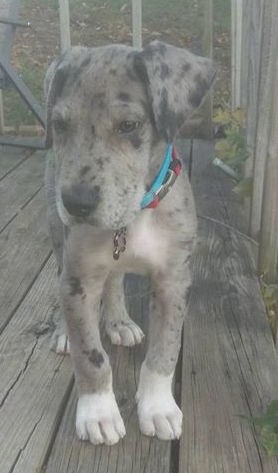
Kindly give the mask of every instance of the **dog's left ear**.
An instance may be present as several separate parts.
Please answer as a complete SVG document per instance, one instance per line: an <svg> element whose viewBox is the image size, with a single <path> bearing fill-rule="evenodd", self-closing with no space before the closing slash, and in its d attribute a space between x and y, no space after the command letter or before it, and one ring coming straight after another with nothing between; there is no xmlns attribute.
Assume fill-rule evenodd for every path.
<svg viewBox="0 0 278 473"><path fill-rule="evenodd" d="M188 50L179 48L158 41L154 41L136 55L135 60L135 67L137 72L146 84L153 112L155 122L158 132L170 143L176 134L193 110L199 107L210 88L216 75L216 71L211 60L192 54Z"/></svg>

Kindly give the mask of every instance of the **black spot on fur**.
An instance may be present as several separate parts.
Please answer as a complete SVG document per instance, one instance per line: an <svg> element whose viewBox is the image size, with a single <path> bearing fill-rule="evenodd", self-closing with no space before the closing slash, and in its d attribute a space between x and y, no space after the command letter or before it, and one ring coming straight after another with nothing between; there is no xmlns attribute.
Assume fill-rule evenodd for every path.
<svg viewBox="0 0 278 473"><path fill-rule="evenodd" d="M171 75L171 71L169 67L166 63L162 63L161 66L160 72L160 76L161 80L164 80Z"/></svg>
<svg viewBox="0 0 278 473"><path fill-rule="evenodd" d="M103 101L105 97L105 94L100 92L100 93L95 94L92 98L91 101L91 107L92 107L96 106L96 102L99 106L104 103L103 102Z"/></svg>
<svg viewBox="0 0 278 473"><path fill-rule="evenodd" d="M139 77L136 74L132 69L128 68L126 72L127 72L127 76L130 80L135 81L139 82L137 81L139 81Z"/></svg>
<svg viewBox="0 0 278 473"><path fill-rule="evenodd" d="M105 94L102 92L98 92L100 93L95 94L94 99L96 100L100 100L105 98Z"/></svg>
<svg viewBox="0 0 278 473"><path fill-rule="evenodd" d="M208 88L206 80L202 77L200 73L199 73L194 77L194 82L196 85L195 89L193 89L189 95L189 104L194 108L195 108L199 107L207 89Z"/></svg>
<svg viewBox="0 0 278 473"><path fill-rule="evenodd" d="M143 52L143 56L148 60L152 60L155 54L156 55L158 53L163 57L165 56L167 48L166 45L160 42L159 41L156 45L150 44L152 45L147 46Z"/></svg>
<svg viewBox="0 0 278 473"><path fill-rule="evenodd" d="M70 290L70 295L73 296L78 295L76 294L82 295L84 291L83 290L82 286L81 286L79 278L75 277L71 276L73 277L70 277L69 281L71 292Z"/></svg>
<svg viewBox="0 0 278 473"><path fill-rule="evenodd" d="M161 94L160 111L160 117L162 121L164 116L165 117L167 115L168 111L168 93L165 87L162 90Z"/></svg>
<svg viewBox="0 0 278 473"><path fill-rule="evenodd" d="M129 140L135 149L141 148L140 147L142 144L142 139L138 133L133 133L129 138Z"/></svg>
<svg viewBox="0 0 278 473"><path fill-rule="evenodd" d="M58 277L61 275L62 271L62 267L60 266L59 265L57 272Z"/></svg>
<svg viewBox="0 0 278 473"><path fill-rule="evenodd" d="M89 353L88 351L87 354L89 361L97 367L100 368L104 361L104 358L102 354L96 349L92 349Z"/></svg>
<svg viewBox="0 0 278 473"><path fill-rule="evenodd" d="M134 69L136 74L135 79L136 80L140 79L143 83L147 85L149 84L149 80L147 72L146 67L142 58L141 53L137 53L134 58Z"/></svg>
<svg viewBox="0 0 278 473"><path fill-rule="evenodd" d="M80 78L81 70L79 67L73 66L69 66L67 70L67 76L65 84L65 86L69 88L73 86L77 81Z"/></svg>
<svg viewBox="0 0 278 473"><path fill-rule="evenodd" d="M140 104L141 104L143 109L146 114L150 115L151 113L150 114L151 109L150 108L150 104L145 102L144 100L140 100Z"/></svg>
<svg viewBox="0 0 278 473"><path fill-rule="evenodd" d="M103 159L100 157L96 159L96 162L99 167L100 170L103 170L104 166Z"/></svg>
<svg viewBox="0 0 278 473"><path fill-rule="evenodd" d="M87 165L85 167L84 165L81 169L79 175L80 173L80 177L83 177L89 170L90 172L91 167Z"/></svg>
<svg viewBox="0 0 278 473"><path fill-rule="evenodd" d="M122 101L129 102L131 101L131 97L128 93L122 92L121 91L118 95L118 99Z"/></svg>
<svg viewBox="0 0 278 473"><path fill-rule="evenodd" d="M167 140L172 139L175 133L177 125L177 117L175 113L169 106L168 97L168 92L164 86L161 93L161 99L158 120L158 129Z"/></svg>
<svg viewBox="0 0 278 473"><path fill-rule="evenodd" d="M185 73L189 72L190 71L192 67L190 63L185 63L182 67L182 71Z"/></svg>
<svg viewBox="0 0 278 473"><path fill-rule="evenodd" d="M186 289L185 297L186 303L187 304L189 303L191 294L191 285L190 287Z"/></svg>

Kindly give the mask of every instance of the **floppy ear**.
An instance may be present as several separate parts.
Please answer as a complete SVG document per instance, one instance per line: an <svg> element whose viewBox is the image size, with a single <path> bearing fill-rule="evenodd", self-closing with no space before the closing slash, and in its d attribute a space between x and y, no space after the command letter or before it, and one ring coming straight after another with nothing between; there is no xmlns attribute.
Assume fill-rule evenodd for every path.
<svg viewBox="0 0 278 473"><path fill-rule="evenodd" d="M211 60L195 55L186 50L169 45L159 41L154 41L135 56L135 67L138 73L146 84L151 103L155 122L158 132L170 143L187 118L195 109L199 107L210 88L216 75L216 71Z"/></svg>
<svg viewBox="0 0 278 473"><path fill-rule="evenodd" d="M82 68L82 60L84 63L84 57L87 58L88 54L87 48L79 47L74 47L65 53L59 58L52 62L47 71L44 82L44 91L46 99L46 125L45 144L46 148L50 148L52 145L52 124L51 126L52 111L57 99L61 94L66 81L70 78L73 83Z"/></svg>
<svg viewBox="0 0 278 473"><path fill-rule="evenodd" d="M56 99L61 92L66 80L69 67L68 66L68 61L65 60L65 55L60 58L52 62L47 71L44 82L44 91L46 99L46 119L45 142L45 148L52 148L52 126L51 122L53 105L55 105Z"/></svg>

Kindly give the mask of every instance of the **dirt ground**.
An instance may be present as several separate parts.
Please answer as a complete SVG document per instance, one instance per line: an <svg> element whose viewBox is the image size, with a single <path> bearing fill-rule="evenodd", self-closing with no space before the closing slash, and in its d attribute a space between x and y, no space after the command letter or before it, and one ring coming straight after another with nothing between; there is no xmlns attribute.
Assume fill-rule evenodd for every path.
<svg viewBox="0 0 278 473"><path fill-rule="evenodd" d="M39 101L43 102L42 86L44 74L50 61L59 54L59 44L60 40L58 0L21 0L20 20L31 22L31 28L18 28L14 45L12 61L16 69L21 75ZM106 1L102 0L72 0L70 4L71 22L71 39L73 45L97 46L112 43L132 44L131 9L131 1L117 0ZM201 38L205 20L202 14L204 0L149 0L148 2L143 0L143 39L144 43L154 39L159 39L200 53ZM215 104L228 103L230 94L230 40L229 27L230 21L229 0L214 0L214 57L219 66L218 81L216 85L216 91ZM28 110L19 102L15 93L11 91L5 91L5 120L10 124L33 123L33 118Z"/></svg>

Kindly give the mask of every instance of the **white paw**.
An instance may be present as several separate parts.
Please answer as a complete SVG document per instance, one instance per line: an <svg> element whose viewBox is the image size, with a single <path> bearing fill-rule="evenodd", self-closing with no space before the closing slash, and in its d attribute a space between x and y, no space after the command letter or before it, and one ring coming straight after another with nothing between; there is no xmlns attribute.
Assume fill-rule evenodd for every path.
<svg viewBox="0 0 278 473"><path fill-rule="evenodd" d="M82 395L78 400L76 420L76 429L78 437L82 440L88 440L95 445L100 444L112 445L117 443L120 439L124 437L126 433L124 424L119 411L113 392L109 392L100 394L90 394Z"/></svg>
<svg viewBox="0 0 278 473"><path fill-rule="evenodd" d="M141 343L144 337L144 334L139 326L129 319L128 321L122 321L109 323L111 322L106 323L106 331L112 343L116 345L131 346Z"/></svg>
<svg viewBox="0 0 278 473"><path fill-rule="evenodd" d="M70 353L70 348L68 336L65 334L59 334L55 332L54 333L51 342L51 347L53 351L60 355L65 355Z"/></svg>
<svg viewBox="0 0 278 473"><path fill-rule="evenodd" d="M136 396L138 404L138 413L140 429L143 434L150 436L156 436L160 439L165 440L170 440L177 439L181 436L182 430L182 414L173 397L171 390L171 384L173 375L167 376L160 375L151 371L143 364L141 371L139 387Z"/></svg>

